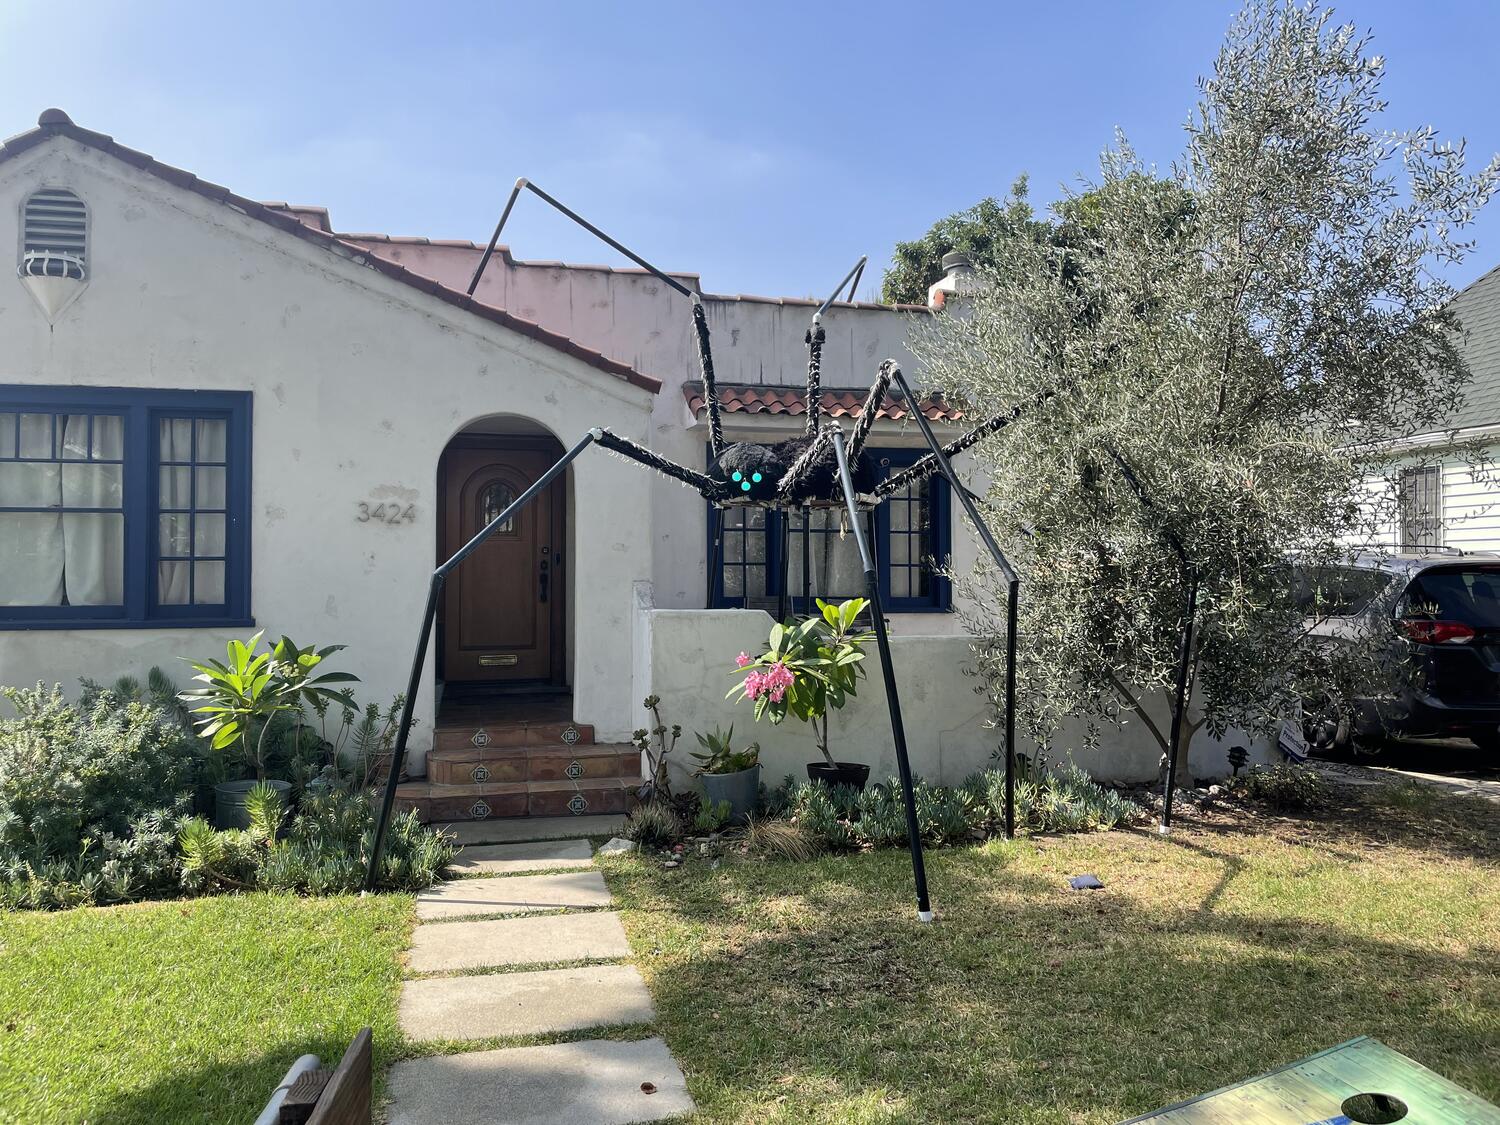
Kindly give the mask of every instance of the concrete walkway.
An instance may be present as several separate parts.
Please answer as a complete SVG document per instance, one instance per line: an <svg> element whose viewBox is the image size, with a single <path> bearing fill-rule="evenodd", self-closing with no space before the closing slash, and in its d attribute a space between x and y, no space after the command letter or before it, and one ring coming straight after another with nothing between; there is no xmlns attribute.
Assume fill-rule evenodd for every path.
<svg viewBox="0 0 1500 1125"><path fill-rule="evenodd" d="M545 1040L597 1028L637 1034L656 1019L650 995L639 973L628 963L629 947L611 899L585 839L550 839L464 848L454 865L456 872L468 875L421 893L399 1013L401 1029L413 1042L448 1046L468 1040L480 1048L497 1039L541 1039L540 1043L417 1058L395 1063L390 1075L389 1125L503 1122L510 1125L628 1125L691 1113L694 1107L681 1071L660 1038ZM512 840L525 821L501 821ZM545 824L539 834L552 836L554 827Z"/></svg>

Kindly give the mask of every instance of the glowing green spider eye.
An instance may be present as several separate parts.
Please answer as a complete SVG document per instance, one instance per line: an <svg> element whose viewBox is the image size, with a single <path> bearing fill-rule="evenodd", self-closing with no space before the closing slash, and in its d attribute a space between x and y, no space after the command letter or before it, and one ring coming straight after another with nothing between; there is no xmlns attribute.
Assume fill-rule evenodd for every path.
<svg viewBox="0 0 1500 1125"><path fill-rule="evenodd" d="M742 490L747 492L751 490L751 486L750 482L743 482L741 485Z"/></svg>
<svg viewBox="0 0 1500 1125"><path fill-rule="evenodd" d="M737 482L741 481L743 478L741 471L735 471L732 475L732 479Z"/></svg>
<svg viewBox="0 0 1500 1125"><path fill-rule="evenodd" d="M761 482L762 478L762 474L759 472L755 472L752 477L752 480L757 483Z"/></svg>

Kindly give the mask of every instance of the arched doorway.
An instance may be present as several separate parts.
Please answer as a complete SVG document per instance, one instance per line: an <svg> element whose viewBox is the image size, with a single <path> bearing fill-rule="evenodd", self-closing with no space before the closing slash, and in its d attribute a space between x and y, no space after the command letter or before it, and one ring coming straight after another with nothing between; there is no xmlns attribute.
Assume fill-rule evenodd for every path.
<svg viewBox="0 0 1500 1125"><path fill-rule="evenodd" d="M568 679L568 483L561 477L454 570L445 587L438 628L439 676L444 685L444 698L565 689ZM510 416L496 416L475 421L451 439L441 455L438 472L439 515L437 553L440 560L450 557L546 472L564 452L556 437L535 422Z"/></svg>

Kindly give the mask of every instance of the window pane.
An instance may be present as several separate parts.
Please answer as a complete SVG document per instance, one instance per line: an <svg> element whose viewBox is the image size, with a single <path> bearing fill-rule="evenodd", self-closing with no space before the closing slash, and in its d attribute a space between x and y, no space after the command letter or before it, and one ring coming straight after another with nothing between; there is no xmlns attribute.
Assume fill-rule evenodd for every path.
<svg viewBox="0 0 1500 1125"><path fill-rule="evenodd" d="M19 456L23 458L48 459L52 458L54 416L50 414L21 414L20 420Z"/></svg>
<svg viewBox="0 0 1500 1125"><path fill-rule="evenodd" d="M17 434L16 429L17 415L13 413L0 413L0 458L8 458L15 457L17 452L16 441Z"/></svg>
<svg viewBox="0 0 1500 1125"><path fill-rule="evenodd" d="M65 587L67 600L70 605L121 605L124 599L124 516L117 513L65 513L63 519L65 558Z"/></svg>
<svg viewBox="0 0 1500 1125"><path fill-rule="evenodd" d="M199 463L212 462L223 463L226 459L227 423L221 419L197 419L196 424L196 459Z"/></svg>
<svg viewBox="0 0 1500 1125"><path fill-rule="evenodd" d="M62 519L58 513L22 513L0 512L0 606L41 606L62 604L64 593L63 571L64 555Z"/></svg>
<svg viewBox="0 0 1500 1125"><path fill-rule="evenodd" d="M160 448L160 460L165 462L172 461L186 462L192 460L192 419L170 418L161 420L159 428Z"/></svg>
<svg viewBox="0 0 1500 1125"><path fill-rule="evenodd" d="M93 417L92 455L95 460L121 460L124 456L124 417L113 415L97 415Z"/></svg>
<svg viewBox="0 0 1500 1125"><path fill-rule="evenodd" d="M123 503L123 464L63 464L62 469L62 503L66 508L121 508Z"/></svg>
<svg viewBox="0 0 1500 1125"><path fill-rule="evenodd" d="M191 517L187 514L162 514L159 518L159 554L164 557L189 557L192 553Z"/></svg>
<svg viewBox="0 0 1500 1125"><path fill-rule="evenodd" d="M196 483L195 505L198 509L211 508L224 508L226 500L226 469L210 467L195 469Z"/></svg>
<svg viewBox="0 0 1500 1125"><path fill-rule="evenodd" d="M60 466L55 463L0 462L0 506L58 509L62 502Z"/></svg>
<svg viewBox="0 0 1500 1125"><path fill-rule="evenodd" d="M90 420L88 415L72 415L66 417L61 433L62 441L59 455L64 460L87 460L89 456L89 432Z"/></svg>
<svg viewBox="0 0 1500 1125"><path fill-rule="evenodd" d="M744 558L744 536L742 532L732 530L726 532L723 539L724 559L726 563L741 563Z"/></svg>
<svg viewBox="0 0 1500 1125"><path fill-rule="evenodd" d="M197 604L222 604L224 600L224 562L199 562L194 564L194 584L193 601Z"/></svg>
<svg viewBox="0 0 1500 1125"><path fill-rule="evenodd" d="M194 522L193 553L197 557L212 556L222 556L225 552L225 516L220 514L198 514Z"/></svg>
<svg viewBox="0 0 1500 1125"><path fill-rule="evenodd" d="M742 567L736 567L725 569L723 578L724 596L729 597L741 597L744 593L744 572Z"/></svg>
<svg viewBox="0 0 1500 1125"><path fill-rule="evenodd" d="M180 605L189 603L190 562L158 562L158 579L157 600L160 605Z"/></svg>
<svg viewBox="0 0 1500 1125"><path fill-rule="evenodd" d="M160 471L159 490L159 507L163 509L188 509L191 505L191 493L192 469L187 467L162 467Z"/></svg>

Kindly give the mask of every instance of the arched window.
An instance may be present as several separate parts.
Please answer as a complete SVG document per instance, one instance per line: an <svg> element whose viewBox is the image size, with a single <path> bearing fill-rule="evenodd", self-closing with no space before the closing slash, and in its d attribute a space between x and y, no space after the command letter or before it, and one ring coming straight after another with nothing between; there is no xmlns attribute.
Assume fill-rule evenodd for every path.
<svg viewBox="0 0 1500 1125"><path fill-rule="evenodd" d="M42 188L28 197L23 205L21 261L19 271L22 276L65 277L83 281L87 273L87 253L88 219L86 206L80 198L70 191L60 188Z"/></svg>

